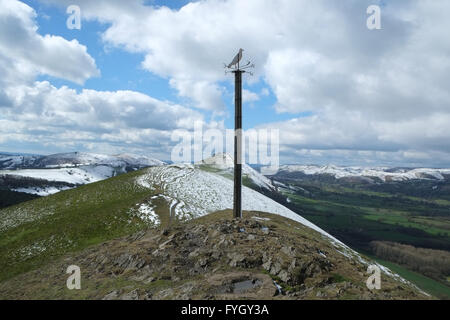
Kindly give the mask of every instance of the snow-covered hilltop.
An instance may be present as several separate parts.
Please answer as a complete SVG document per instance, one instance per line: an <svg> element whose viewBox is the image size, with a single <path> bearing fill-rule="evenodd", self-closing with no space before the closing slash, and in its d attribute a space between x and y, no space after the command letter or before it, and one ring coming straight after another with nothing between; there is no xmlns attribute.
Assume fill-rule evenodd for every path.
<svg viewBox="0 0 450 320"><path fill-rule="evenodd" d="M301 173L305 175L330 175L337 179L352 177L358 177L377 178L384 182L393 181L403 181L420 179L443 180L447 177L450 177L450 169L411 168L366 167L342 167L331 165L324 166L306 165L285 165L280 167L276 175L283 175L295 173Z"/></svg>
<svg viewBox="0 0 450 320"><path fill-rule="evenodd" d="M26 168L31 167L36 160L42 156L32 155L26 155L12 154L0 153L0 169L7 169Z"/></svg>
<svg viewBox="0 0 450 320"><path fill-rule="evenodd" d="M54 168L71 167L95 165L105 165L116 168L129 166L139 168L164 164L164 162L153 158L131 154L107 155L90 153L76 152L70 153L63 153L44 156L36 156L16 155L0 154L0 169L8 170L19 169L33 169Z"/></svg>
<svg viewBox="0 0 450 320"><path fill-rule="evenodd" d="M210 172L203 170L196 166L188 164L181 164L148 168L143 175L136 180L137 184L148 189L153 189L155 185L160 189L164 191L163 198L170 203L171 215L179 218L182 220L200 217L216 211L231 209L233 206L233 181L219 174ZM274 213L296 221L328 237L337 243L341 243L339 241L318 227L291 210L260 193L247 187L243 187L242 192L242 209L248 211L256 211ZM146 205L150 206L153 199Z"/></svg>
<svg viewBox="0 0 450 320"><path fill-rule="evenodd" d="M91 183L110 178L119 174L136 170L147 167L163 165L165 163L153 158L129 154L109 155L74 152L72 153L64 153L45 156L12 155L8 154L0 154L0 175L0 186L15 191L44 196L85 184Z"/></svg>

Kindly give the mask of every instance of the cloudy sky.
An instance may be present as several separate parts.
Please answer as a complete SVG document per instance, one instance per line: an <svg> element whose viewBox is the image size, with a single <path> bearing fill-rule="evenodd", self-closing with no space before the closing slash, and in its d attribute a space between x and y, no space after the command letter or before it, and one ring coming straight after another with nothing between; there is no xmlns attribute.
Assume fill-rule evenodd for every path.
<svg viewBox="0 0 450 320"><path fill-rule="evenodd" d="M233 76L224 74L223 63L229 62L241 46L245 49L245 59L250 58L256 65L253 76L244 76L244 127L280 129L280 162L355 165L429 166L450 167L450 18L450 0L207 0L191 2L183 0L147 1L97 0L52 0L32 1L0 0L0 151L48 154L57 152L82 151L114 154L124 152L150 155L167 160L175 143L170 139L175 129L192 130L196 121L201 121L205 128L227 129L233 127ZM67 7L73 4L80 6L82 18L81 30L66 28ZM381 30L369 30L366 25L368 5L381 6Z"/></svg>

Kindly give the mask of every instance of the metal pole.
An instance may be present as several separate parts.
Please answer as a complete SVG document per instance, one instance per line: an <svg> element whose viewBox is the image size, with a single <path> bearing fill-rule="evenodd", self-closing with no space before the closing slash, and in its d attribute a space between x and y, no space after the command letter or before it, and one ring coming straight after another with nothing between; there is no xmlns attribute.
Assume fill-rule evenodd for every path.
<svg viewBox="0 0 450 320"><path fill-rule="evenodd" d="M246 72L243 71L238 69L238 70L232 72L235 74L235 133L234 156L234 193L233 210L234 218L242 219L242 73Z"/></svg>

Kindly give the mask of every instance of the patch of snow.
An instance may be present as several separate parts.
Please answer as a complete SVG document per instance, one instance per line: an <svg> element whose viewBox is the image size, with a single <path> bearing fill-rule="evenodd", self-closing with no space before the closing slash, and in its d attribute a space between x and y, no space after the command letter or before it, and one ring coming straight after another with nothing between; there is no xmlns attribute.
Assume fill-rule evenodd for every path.
<svg viewBox="0 0 450 320"><path fill-rule="evenodd" d="M95 182L109 178L114 175L114 169L107 166L83 166L85 167L71 168L47 169L34 169L12 170L1 170L0 175L10 175L26 177L56 182L63 182L78 185Z"/></svg>
<svg viewBox="0 0 450 320"><path fill-rule="evenodd" d="M253 215L252 219L263 221L269 221L271 220L270 218L266 218L254 216Z"/></svg>
<svg viewBox="0 0 450 320"><path fill-rule="evenodd" d="M154 208L154 207L149 204L144 203L139 206L135 215L143 221L156 226L160 225L160 221L159 216L155 213Z"/></svg>
<svg viewBox="0 0 450 320"><path fill-rule="evenodd" d="M150 225L154 226L158 226L161 222L159 217L156 213L154 209L155 209L155 207L151 202L144 203L140 203L136 204L137 208L132 208L129 210L129 214L138 218ZM129 223L133 222L129 219Z"/></svg>
<svg viewBox="0 0 450 320"><path fill-rule="evenodd" d="M59 192L62 191L72 189L69 187L62 187L58 188L50 186L48 187L38 187L20 188L12 189L12 191L20 192L37 195L40 196L46 196L54 194Z"/></svg>

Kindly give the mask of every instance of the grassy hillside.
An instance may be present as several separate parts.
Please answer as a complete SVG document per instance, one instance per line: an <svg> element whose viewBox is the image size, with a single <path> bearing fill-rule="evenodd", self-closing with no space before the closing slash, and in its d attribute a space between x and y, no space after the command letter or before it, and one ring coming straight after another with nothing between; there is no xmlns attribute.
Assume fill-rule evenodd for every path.
<svg viewBox="0 0 450 320"><path fill-rule="evenodd" d="M0 281L38 267L67 253L81 250L89 246L132 233L146 227L145 223L133 215L130 209L151 196L152 192L135 184L134 179L141 172L134 172L96 183L91 184L0 210Z"/></svg>

